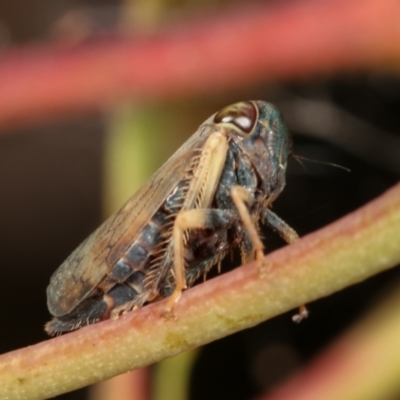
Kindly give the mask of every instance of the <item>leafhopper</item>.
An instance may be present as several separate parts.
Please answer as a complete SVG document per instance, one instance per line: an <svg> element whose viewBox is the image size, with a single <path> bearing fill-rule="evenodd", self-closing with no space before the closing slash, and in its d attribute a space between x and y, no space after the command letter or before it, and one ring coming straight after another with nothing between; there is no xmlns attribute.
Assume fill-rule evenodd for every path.
<svg viewBox="0 0 400 400"><path fill-rule="evenodd" d="M284 188L287 160L291 150L291 139L281 114L272 104L262 101L244 101L225 107L205 121L198 129L152 177L148 182L131 197L123 207L108 219L78 247L54 273L47 289L48 307L54 318L44 327L49 334L67 332L123 313L163 298L169 298L164 312L169 313L185 288L192 286L198 277L204 275L234 248L239 248L243 264L254 259L261 264L264 258L263 245L258 233L260 221L269 225L289 244L299 238L295 231L269 208Z"/></svg>

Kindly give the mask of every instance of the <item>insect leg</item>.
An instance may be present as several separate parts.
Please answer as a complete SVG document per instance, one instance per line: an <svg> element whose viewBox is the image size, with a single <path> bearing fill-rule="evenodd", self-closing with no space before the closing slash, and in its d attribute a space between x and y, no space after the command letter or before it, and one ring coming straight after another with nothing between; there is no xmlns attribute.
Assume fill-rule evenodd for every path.
<svg viewBox="0 0 400 400"><path fill-rule="evenodd" d="M264 210L264 215L263 215L265 222L278 232L281 237L288 243L290 244L298 240L299 238L298 234L285 222L272 211L268 208ZM308 317L308 311L305 305L301 305L297 314L292 317L293 321L297 323L304 319Z"/></svg>
<svg viewBox="0 0 400 400"><path fill-rule="evenodd" d="M255 255L256 260L259 265L263 264L264 256L264 246L261 240L257 230L256 226L253 221L248 210L247 205L252 205L254 200L252 195L246 190L240 186L233 186L231 189L231 196L234 203L252 244Z"/></svg>
<svg viewBox="0 0 400 400"><path fill-rule="evenodd" d="M228 227L233 221L235 217L233 212L229 210L209 209L192 209L179 212L176 218L173 229L174 255L174 266L175 288L169 299L164 312L166 315L170 314L174 305L181 295L182 291L186 288L185 267L184 257L185 237L185 231L192 229L214 229L218 230Z"/></svg>
<svg viewBox="0 0 400 400"><path fill-rule="evenodd" d="M224 210L219 210L209 209L213 197L220 177L223 169L228 149L228 142L226 134L222 131L215 131L210 134L202 150L200 158L196 167L182 207L175 220L172 234L173 238L174 269L175 277L175 289L170 297L164 314L170 314L173 306L180 296L182 292L186 287L184 256L185 237L184 232L189 229L214 227L219 218L224 216ZM232 214L228 210L230 220Z"/></svg>
<svg viewBox="0 0 400 400"><path fill-rule="evenodd" d="M264 212L263 218L266 223L278 232L281 237L288 243L290 244L294 242L299 239L298 234L284 221L279 217L270 209L266 208Z"/></svg>

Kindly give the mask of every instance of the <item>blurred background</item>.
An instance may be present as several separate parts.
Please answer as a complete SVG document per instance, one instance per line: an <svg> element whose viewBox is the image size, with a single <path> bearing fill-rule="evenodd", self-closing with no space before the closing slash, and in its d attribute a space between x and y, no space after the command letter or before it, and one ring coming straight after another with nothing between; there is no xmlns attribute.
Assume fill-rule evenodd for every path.
<svg viewBox="0 0 400 400"><path fill-rule="evenodd" d="M42 327L50 318L46 305L46 288L52 273L78 244L127 199L197 128L205 119L225 105L246 99L262 99L275 103L283 113L293 137L295 154L312 160L333 163L348 168L350 173L333 166L314 162L290 160L285 191L274 204L274 211L302 236L336 220L378 196L398 181L400 173L400 82L397 74L384 69L359 68L354 71L323 72L303 73L301 77L272 79L267 74L255 82L223 87L198 94L190 92L163 100L130 101L129 97L112 103L105 109L46 119L18 126L0 126L0 263L2 274L0 281L1 327L0 354L48 339ZM142 375L147 391L146 397L117 397L111 393L108 398L131 398L235 400L250 399L265 393L302 366L369 310L400 277L398 269L394 269L309 305L310 318L298 325L292 323L290 313L208 345L164 366L151 367ZM27 49L44 44L68 50L132 35L150 35L161 27L195 21L200 26L209 23L209 17L222 17L260 7L271 7L272 13L281 7L299 7L303 3L310 7L310 1L275 1L124 0L19 0L12 2L0 2L0 62L16 48ZM57 397L63 399L106 399L106 391L87 388ZM284 244L275 233L265 229L264 236L267 250L272 251ZM223 264L224 272L240 264L239 259ZM240 57L233 51L226 56ZM117 385L130 385L127 380Z"/></svg>

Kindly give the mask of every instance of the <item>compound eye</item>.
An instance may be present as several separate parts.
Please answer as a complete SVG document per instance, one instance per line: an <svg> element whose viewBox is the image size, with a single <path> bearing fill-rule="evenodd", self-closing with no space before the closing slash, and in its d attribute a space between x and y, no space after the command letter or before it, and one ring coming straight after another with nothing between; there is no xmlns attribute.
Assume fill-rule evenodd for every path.
<svg viewBox="0 0 400 400"><path fill-rule="evenodd" d="M215 123L228 123L232 124L238 128L245 133L249 134L253 129L257 121L258 115L255 105L251 102L247 101L233 104L222 109L215 115L214 120Z"/></svg>

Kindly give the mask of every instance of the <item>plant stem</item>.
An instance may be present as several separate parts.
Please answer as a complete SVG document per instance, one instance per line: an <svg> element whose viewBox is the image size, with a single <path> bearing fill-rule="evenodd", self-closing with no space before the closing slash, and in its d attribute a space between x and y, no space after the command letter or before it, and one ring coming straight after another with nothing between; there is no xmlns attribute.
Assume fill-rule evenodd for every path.
<svg viewBox="0 0 400 400"><path fill-rule="evenodd" d="M174 309L175 320L159 317L165 306L164 300L125 315L118 320L108 320L27 348L11 352L0 357L0 398L9 400L47 398L100 381L133 369L141 367L247 328L286 311L332 293L394 266L400 262L400 183L374 201L334 223L301 239L296 243L270 254L261 269L252 263L218 277L185 292Z"/></svg>

